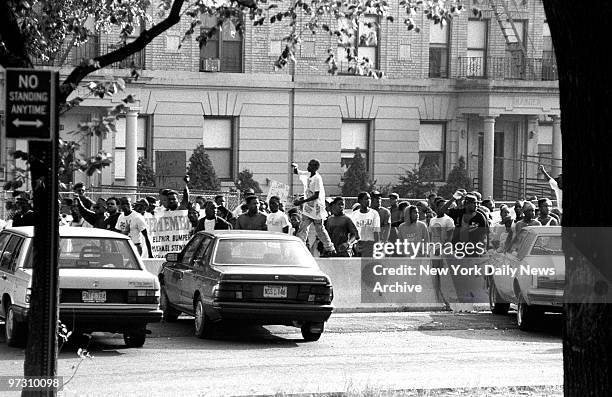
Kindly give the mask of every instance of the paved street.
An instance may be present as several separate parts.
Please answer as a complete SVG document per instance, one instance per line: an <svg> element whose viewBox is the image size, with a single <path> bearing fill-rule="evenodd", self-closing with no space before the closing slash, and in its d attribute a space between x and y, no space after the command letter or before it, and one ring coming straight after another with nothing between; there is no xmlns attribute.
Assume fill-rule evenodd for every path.
<svg viewBox="0 0 612 397"><path fill-rule="evenodd" d="M199 340L192 336L192 320L186 317L173 324L166 323L150 325L152 333L142 349L126 348L120 335L95 334L89 349L94 358L83 362L64 395L182 395L186 396L260 394L362 390L366 388L394 389L534 385L561 385L563 380L560 316L548 315L537 332L527 333L516 330L514 312L506 316L494 316L487 312L462 314L438 313L391 313L335 314L326 325L326 331L318 342L304 343L297 329L285 327L222 328L217 340ZM16 375L22 373L24 352L20 349L9 348L3 342L0 346L0 375ZM62 351L59 362L59 374L68 377L72 366L79 362L74 345L68 345Z"/></svg>

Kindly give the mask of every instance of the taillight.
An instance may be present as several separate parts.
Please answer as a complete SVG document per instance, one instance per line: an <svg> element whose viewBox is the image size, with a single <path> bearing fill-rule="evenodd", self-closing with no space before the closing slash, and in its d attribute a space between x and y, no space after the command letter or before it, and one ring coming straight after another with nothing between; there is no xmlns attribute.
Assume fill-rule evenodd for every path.
<svg viewBox="0 0 612 397"><path fill-rule="evenodd" d="M311 286L308 297L308 301L316 303L329 304L333 301L333 290L332 286L322 285L318 285L316 286Z"/></svg>
<svg viewBox="0 0 612 397"><path fill-rule="evenodd" d="M239 300L243 299L243 291L242 284L232 283L222 283L216 285L213 290L213 297L218 300Z"/></svg>
<svg viewBox="0 0 612 397"><path fill-rule="evenodd" d="M26 303L30 303L31 295L31 290L32 289L28 288L26 289L25 302Z"/></svg>
<svg viewBox="0 0 612 397"><path fill-rule="evenodd" d="M139 289L137 290L128 290L128 296L127 303L142 304L159 304L159 292L155 289Z"/></svg>

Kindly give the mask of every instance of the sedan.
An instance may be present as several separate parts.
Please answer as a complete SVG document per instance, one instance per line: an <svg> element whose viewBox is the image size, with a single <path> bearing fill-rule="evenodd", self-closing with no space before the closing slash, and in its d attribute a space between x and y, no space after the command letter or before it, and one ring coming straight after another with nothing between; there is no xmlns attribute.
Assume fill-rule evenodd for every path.
<svg viewBox="0 0 612 397"><path fill-rule="evenodd" d="M113 232L95 228L60 227L59 254L59 318L73 332L87 333L98 331L122 333L127 346L140 347L145 343L147 323L160 322L162 315L159 305L159 282L155 276L146 271L129 237ZM33 259L32 249L33 227L16 227L3 230L0 234L0 317L5 319L6 340L9 345L20 346L25 342L30 305Z"/></svg>
<svg viewBox="0 0 612 397"><path fill-rule="evenodd" d="M318 341L332 310L333 289L329 277L322 272L302 241L294 236L278 233L239 230L228 231L200 232L193 236L181 253L169 253L159 275L161 287L161 306L166 321L173 321L183 312L195 317L195 336L202 338L211 337L214 325L222 320L246 322L264 325L279 324L299 327L305 341Z"/></svg>
<svg viewBox="0 0 612 397"><path fill-rule="evenodd" d="M506 314L511 304L517 304L517 324L521 330L531 329L538 318L545 312L562 312L565 280L565 259L562 249L561 226L535 226L522 229L520 234L507 249L500 248L496 253L492 254L487 265L496 271L494 275L488 277L487 281L490 305L491 311L495 314Z"/></svg>

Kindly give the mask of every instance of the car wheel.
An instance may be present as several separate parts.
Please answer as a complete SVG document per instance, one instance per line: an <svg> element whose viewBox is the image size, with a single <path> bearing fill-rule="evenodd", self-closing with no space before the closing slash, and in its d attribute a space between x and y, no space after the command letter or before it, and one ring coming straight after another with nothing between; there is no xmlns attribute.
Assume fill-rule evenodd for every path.
<svg viewBox="0 0 612 397"><path fill-rule="evenodd" d="M319 332L313 332L312 327L313 329L313 326L317 326L319 324L307 323L303 325L302 324L301 331L302 335L305 341L309 342L318 341L320 338L322 334L324 329L323 324L320 324L320 328Z"/></svg>
<svg viewBox="0 0 612 397"><path fill-rule="evenodd" d="M201 299L198 299L195 306L195 315L194 326L195 336L202 339L209 338L212 336L212 325L210 320L206 314L205 311L204 305Z"/></svg>
<svg viewBox="0 0 612 397"><path fill-rule="evenodd" d="M145 342L146 338L146 327L140 327L142 328L137 328L124 333L124 341L127 347L134 347L138 348L143 346Z"/></svg>
<svg viewBox="0 0 612 397"><path fill-rule="evenodd" d="M537 317L538 311L531 306L527 304L525 300L522 295L520 295L517 310L517 324L520 330L527 331L533 329L535 321Z"/></svg>
<svg viewBox="0 0 612 397"><path fill-rule="evenodd" d="M503 302L496 288L495 283L491 279L488 290L490 309L493 314L500 315L504 315L508 313L510 307L510 303Z"/></svg>
<svg viewBox="0 0 612 397"><path fill-rule="evenodd" d="M163 320L167 322L175 322L180 314L180 312L170 307L169 302L165 288L162 288L160 294L161 294L160 299L160 307L163 312Z"/></svg>
<svg viewBox="0 0 612 397"><path fill-rule="evenodd" d="M6 313L5 322L5 338L8 346L15 347L22 347L25 345L26 337L25 336L26 328L25 324L17 321L14 310L13 305L9 305Z"/></svg>

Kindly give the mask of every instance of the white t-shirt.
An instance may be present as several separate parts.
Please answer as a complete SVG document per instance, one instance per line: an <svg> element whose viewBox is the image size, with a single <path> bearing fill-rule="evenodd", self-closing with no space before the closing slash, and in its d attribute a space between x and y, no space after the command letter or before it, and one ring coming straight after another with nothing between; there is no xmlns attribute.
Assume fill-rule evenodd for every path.
<svg viewBox="0 0 612 397"><path fill-rule="evenodd" d="M215 227L216 221L216 219L208 220L210 219L205 219L204 224L204 230L207 231L213 231Z"/></svg>
<svg viewBox="0 0 612 397"><path fill-rule="evenodd" d="M557 205L561 213L563 212L562 207L562 189L559 188L556 180L552 178L549 179L549 184L552 189L555 193L557 202Z"/></svg>
<svg viewBox="0 0 612 397"><path fill-rule="evenodd" d="M283 232L283 228L290 225L289 219L285 213L280 211L275 212L267 214L267 218L266 223L268 231L275 232Z"/></svg>
<svg viewBox="0 0 612 397"><path fill-rule="evenodd" d="M309 171L298 171L298 174L302 180L307 176L305 186L304 199L311 197L317 190L319 193L318 199L304 203L303 206L302 214L312 219L320 220L325 220L327 217L327 213L325 209L325 191L321 175L317 172L311 177Z"/></svg>
<svg viewBox="0 0 612 397"><path fill-rule="evenodd" d="M123 232L127 231L129 236L134 244L141 244L141 232L146 229L144 217L135 211L132 211L127 217L123 212L119 215L116 226L117 229Z"/></svg>
<svg viewBox="0 0 612 397"><path fill-rule="evenodd" d="M430 242L439 242L443 243L446 242L447 233L450 229L451 232L454 228L454 223L453 219L449 216L445 214L443 217L435 217L431 219L429 224L430 238Z"/></svg>
<svg viewBox="0 0 612 397"><path fill-rule="evenodd" d="M363 213L359 210L355 211L350 215L352 219L359 232L361 242L362 241L374 241L374 232L380 232L380 217L377 211L372 209L373 208L368 208L368 212Z"/></svg>

